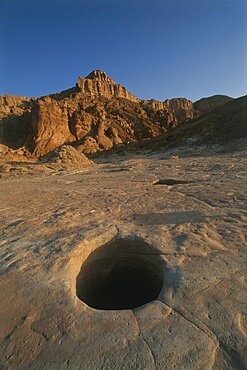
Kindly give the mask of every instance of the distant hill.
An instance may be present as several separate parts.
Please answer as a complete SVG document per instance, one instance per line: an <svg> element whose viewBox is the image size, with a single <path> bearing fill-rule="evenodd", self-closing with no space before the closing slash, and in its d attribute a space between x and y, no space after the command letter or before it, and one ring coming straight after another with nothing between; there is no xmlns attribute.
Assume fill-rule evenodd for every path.
<svg viewBox="0 0 247 370"><path fill-rule="evenodd" d="M215 95L209 97L203 98L193 103L194 108L202 114L208 113L210 111L228 102L234 98L224 95Z"/></svg>
<svg viewBox="0 0 247 370"><path fill-rule="evenodd" d="M208 144L219 144L224 145L240 139L247 138L247 95L239 98L230 100L230 101L199 117L183 123L175 128L157 138L152 140L148 145L154 148L162 147L169 148L185 144L193 145Z"/></svg>

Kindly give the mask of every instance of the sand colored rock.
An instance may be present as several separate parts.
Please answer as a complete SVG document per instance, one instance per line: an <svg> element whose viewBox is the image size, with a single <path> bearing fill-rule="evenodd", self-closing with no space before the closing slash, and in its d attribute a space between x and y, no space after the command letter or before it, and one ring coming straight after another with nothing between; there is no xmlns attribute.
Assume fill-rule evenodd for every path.
<svg viewBox="0 0 247 370"><path fill-rule="evenodd" d="M82 153L88 154L92 154L95 153L100 150L98 144L95 139L89 136L83 141L83 143L78 146L77 145L77 150Z"/></svg>
<svg viewBox="0 0 247 370"><path fill-rule="evenodd" d="M145 100L144 103L145 104L151 107L156 110L160 111L164 111L171 115L171 122L174 121L174 123L185 121L189 119L192 119L196 114L200 114L194 111L194 107L193 102L189 100L184 98L175 98L173 99L168 99L163 102L160 102L153 99L149 100Z"/></svg>
<svg viewBox="0 0 247 370"><path fill-rule="evenodd" d="M88 160L88 158L73 147L69 145L64 145L44 156L40 160L26 152L25 149L13 150L7 147L0 145L0 178L27 176L38 176L41 174L49 174L70 169L85 170L89 166L93 165L92 161Z"/></svg>
<svg viewBox="0 0 247 370"><path fill-rule="evenodd" d="M62 167L70 168L77 167L81 167L91 165L92 163L86 156L78 151L73 147L69 145L64 145L54 151L43 157L43 161L47 162L50 164L58 165Z"/></svg>
<svg viewBox="0 0 247 370"><path fill-rule="evenodd" d="M115 82L104 72L99 70L95 70L89 74L86 78L79 77L77 81L77 87L79 87L82 93L88 95L92 98L96 98L100 96L107 98L123 98L135 102L139 102L140 100L126 90L126 88L120 85Z"/></svg>
<svg viewBox="0 0 247 370"><path fill-rule="evenodd" d="M172 151L128 153L124 156L109 155L97 158L97 165L81 170L68 169L61 171L54 169L14 177L8 172L0 181L0 234L1 273L0 292L2 303L0 313L0 368L9 370L24 369L82 369L93 370L97 369L204 370L241 370L247 367L246 294L246 248L245 229L247 220L244 183L246 178L246 152L216 155L208 146L200 155L181 158ZM102 280L113 275L123 291L131 292L135 285L144 282L154 294L154 300L139 307L111 310L112 304L122 304L122 297L116 298L109 289L109 281L102 285L108 290L94 301L90 301L98 287L97 276ZM75 155L75 149L66 146L53 153L59 161L71 154ZM92 304L110 304L106 310L93 308L82 300ZM136 296L125 294L131 304ZM148 280L142 279L143 270ZM106 302L98 299L108 297Z"/></svg>
<svg viewBox="0 0 247 370"><path fill-rule="evenodd" d="M41 100L39 100L36 105L32 112L32 125L34 136L34 155L38 156L43 155L55 149L66 142L70 142L75 140L75 137L71 133L69 129L68 118L67 112L61 107L57 101L48 97Z"/></svg>
<svg viewBox="0 0 247 370"><path fill-rule="evenodd" d="M2 95L4 96L0 96L0 118L4 118L7 115L22 115L24 110L29 110L31 106L32 102L33 99L25 97L16 96L10 95Z"/></svg>
<svg viewBox="0 0 247 370"><path fill-rule="evenodd" d="M0 163L2 163L10 161L23 162L28 160L35 161L36 159L27 151L25 147L21 148L15 150L10 148L7 146L0 144Z"/></svg>

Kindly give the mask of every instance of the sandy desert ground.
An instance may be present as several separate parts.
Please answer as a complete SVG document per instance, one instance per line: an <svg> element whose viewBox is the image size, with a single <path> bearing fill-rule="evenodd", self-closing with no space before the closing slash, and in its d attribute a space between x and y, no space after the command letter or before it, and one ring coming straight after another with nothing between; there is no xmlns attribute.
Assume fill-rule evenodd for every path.
<svg viewBox="0 0 247 370"><path fill-rule="evenodd" d="M195 369L206 370L233 369L242 370L247 368L246 228L247 224L246 195L246 153L193 156L182 158L165 154L144 152L140 154L131 154L96 159L94 165L81 169L56 171L48 168L42 171L11 171L0 178L0 229L1 279L0 283L1 299L0 324L0 368L8 370L27 369L57 370L68 369L96 370L103 369L134 370L141 369L178 370ZM105 259L113 246L116 255L126 250L134 258L142 258L145 263L150 262L150 274L162 271L162 288L155 300L135 309L106 310L93 308L78 299L76 280L82 266L92 252L99 250L101 246L106 246ZM95 269L105 271L105 260L96 256Z"/></svg>

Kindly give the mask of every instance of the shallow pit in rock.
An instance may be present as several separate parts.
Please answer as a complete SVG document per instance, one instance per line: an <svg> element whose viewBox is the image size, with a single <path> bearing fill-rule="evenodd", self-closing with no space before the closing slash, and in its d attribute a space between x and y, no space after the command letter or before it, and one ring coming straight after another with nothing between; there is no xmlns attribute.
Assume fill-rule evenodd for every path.
<svg viewBox="0 0 247 370"><path fill-rule="evenodd" d="M133 309L148 303L158 298L163 286L163 281L164 261L155 249L140 239L134 239L125 238L121 239L115 239L91 253L82 265L76 280L76 293L78 298L89 306L93 308L104 310L114 310Z"/></svg>
<svg viewBox="0 0 247 370"><path fill-rule="evenodd" d="M130 168L119 168L115 169L108 169L103 172L111 172L109 173L118 172L129 172L130 170Z"/></svg>
<svg viewBox="0 0 247 370"><path fill-rule="evenodd" d="M159 179L159 180L153 183L153 185L168 185L185 184L192 183L193 181L184 180L176 179Z"/></svg>

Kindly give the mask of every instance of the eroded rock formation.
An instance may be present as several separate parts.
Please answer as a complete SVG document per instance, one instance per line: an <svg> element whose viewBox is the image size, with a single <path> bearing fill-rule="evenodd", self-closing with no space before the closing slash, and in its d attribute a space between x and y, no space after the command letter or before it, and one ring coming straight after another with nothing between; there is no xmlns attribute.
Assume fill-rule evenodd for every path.
<svg viewBox="0 0 247 370"><path fill-rule="evenodd" d="M96 98L102 96L108 98L123 98L135 102L139 102L140 100L126 90L126 88L115 82L104 72L99 70L95 70L89 74L86 78L79 77L77 82L77 86L83 94L88 94L92 97Z"/></svg>
<svg viewBox="0 0 247 370"><path fill-rule="evenodd" d="M72 143L85 153L91 153L101 150L108 150L114 145L128 141L151 138L159 135L182 122L193 118L201 114L191 101L184 98L167 99L163 102L153 100L140 100L126 90L126 88L116 83L102 71L96 69L85 78L79 77L76 86L56 94L34 99L7 95L0 97L0 143L15 148L25 147L36 156L41 156L66 143Z"/></svg>

